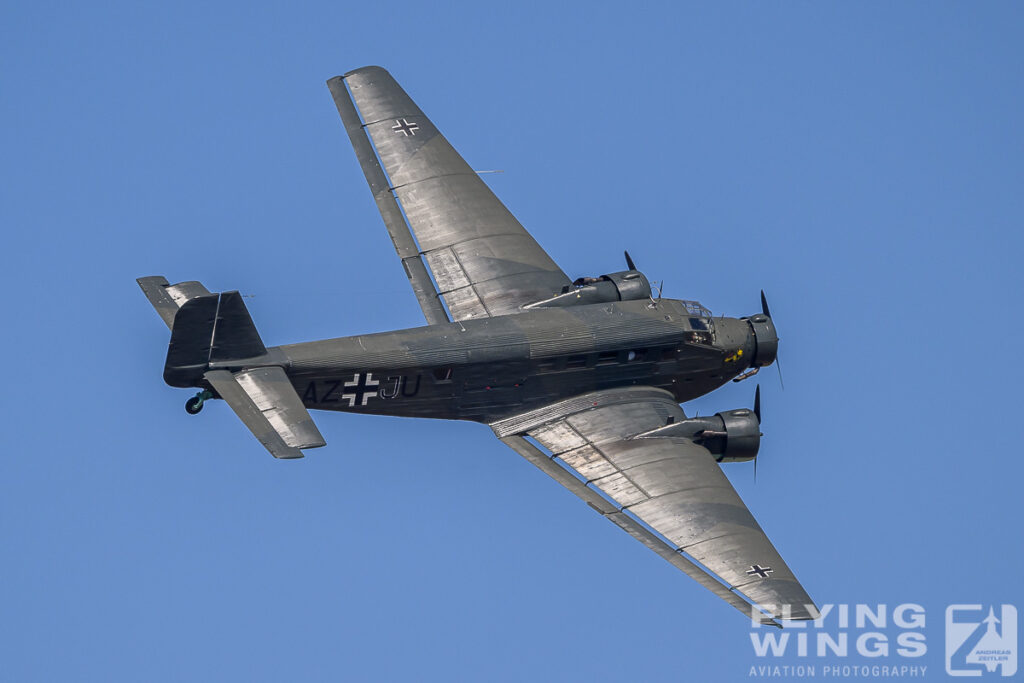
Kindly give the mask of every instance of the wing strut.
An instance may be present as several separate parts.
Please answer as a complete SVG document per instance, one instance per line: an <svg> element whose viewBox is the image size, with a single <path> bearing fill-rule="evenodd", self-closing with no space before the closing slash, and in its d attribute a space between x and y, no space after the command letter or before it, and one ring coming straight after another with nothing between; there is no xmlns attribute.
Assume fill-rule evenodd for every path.
<svg viewBox="0 0 1024 683"><path fill-rule="evenodd" d="M422 260L420 252L407 223L393 194L343 80L341 76L330 79L327 83L378 208L414 291L428 324L442 324L450 321L440 301L438 294Z"/></svg>

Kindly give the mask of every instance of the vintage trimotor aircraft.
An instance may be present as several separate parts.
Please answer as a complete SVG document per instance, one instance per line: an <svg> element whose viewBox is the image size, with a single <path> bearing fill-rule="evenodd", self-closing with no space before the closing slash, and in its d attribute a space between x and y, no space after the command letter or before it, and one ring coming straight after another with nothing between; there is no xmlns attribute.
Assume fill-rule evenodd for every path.
<svg viewBox="0 0 1024 683"><path fill-rule="evenodd" d="M621 528L727 602L761 622L780 626L776 619L814 620L819 612L719 468L719 463L756 459L760 437L759 390L753 407L688 419L679 405L775 362L779 339L762 291L762 313L742 318L715 317L697 302L653 297L651 285L626 253L627 270L571 281L498 199L390 75L380 67L364 67L327 82L381 215L429 325L404 330L265 348L239 292L211 293L196 281L171 285L162 277L140 278L139 285L172 331L163 377L170 386L201 389L185 406L193 415L211 398L223 399L276 458L301 458L302 450L326 445L306 409L478 421L489 425L498 438Z"/></svg>

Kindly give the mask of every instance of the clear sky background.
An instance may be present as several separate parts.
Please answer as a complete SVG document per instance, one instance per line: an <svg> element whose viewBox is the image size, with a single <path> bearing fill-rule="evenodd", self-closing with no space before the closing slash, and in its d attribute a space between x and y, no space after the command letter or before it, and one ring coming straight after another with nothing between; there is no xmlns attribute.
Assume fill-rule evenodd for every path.
<svg viewBox="0 0 1024 683"><path fill-rule="evenodd" d="M193 418L181 408L191 392L167 387L160 377L169 334L133 280L153 273L242 292L266 343L277 344L421 325L422 320L323 81L366 64L385 65L475 168L505 170L485 178L571 278L619 270L624 247L668 296L698 299L719 315L753 314L764 287L780 330L785 387L763 372L764 436L756 485L749 464L726 466L733 483L812 596L824 603L919 603L928 609L928 654L918 662L941 676L943 609L954 602L1014 603L1022 608L1021 494L1022 222L1024 218L1024 11L1019 3L437 3L400 1L372 3L6 3L0 13L0 192L4 456L0 460L0 680L40 680L741 680L756 663L745 618L632 540L501 444L481 425L316 413L328 446L295 463L274 461L220 401ZM685 406L703 413L751 405L755 384L748 380Z"/></svg>

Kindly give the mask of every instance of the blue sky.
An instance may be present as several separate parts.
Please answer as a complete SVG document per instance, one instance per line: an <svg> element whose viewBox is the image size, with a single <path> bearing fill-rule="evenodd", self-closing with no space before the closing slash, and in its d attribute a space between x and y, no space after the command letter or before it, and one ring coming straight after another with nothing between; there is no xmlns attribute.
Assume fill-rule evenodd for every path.
<svg viewBox="0 0 1024 683"><path fill-rule="evenodd" d="M1013 603L1022 608L1020 366L1024 176L1022 8L1013 3L643 3L481 4L483 3L8 3L0 15L0 217L3 227L5 453L0 465L0 678L7 680L739 680L757 663L743 617L610 525L476 425L329 414L314 415L329 444L298 463L273 461L222 403L190 418L181 407L190 393L161 383L168 333L133 281L151 273L242 292L267 344L277 344L420 325L422 321L323 81L367 63L386 66L475 168L505 170L485 178L571 277L616 271L624 248L673 297L698 299L718 314L752 314L764 287L780 330L785 392L771 373L762 377L765 431L756 487L748 464L725 467L738 490L815 600L823 603L919 603L928 610L928 653L916 663L942 676L942 615L948 603ZM754 386L730 385L685 407L703 413L749 405Z"/></svg>

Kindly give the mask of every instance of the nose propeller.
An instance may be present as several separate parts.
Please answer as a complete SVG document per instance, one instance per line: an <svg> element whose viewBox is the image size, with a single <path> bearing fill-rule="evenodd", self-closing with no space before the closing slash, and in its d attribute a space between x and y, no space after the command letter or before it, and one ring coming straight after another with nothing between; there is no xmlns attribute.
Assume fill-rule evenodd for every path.
<svg viewBox="0 0 1024 683"><path fill-rule="evenodd" d="M769 308L764 290L762 289L760 293L762 310L763 314L770 319L773 319ZM781 389L784 391L784 382L781 367L781 359L777 351L776 354L775 362L778 372Z"/></svg>

